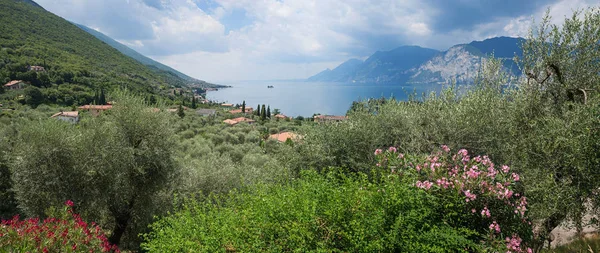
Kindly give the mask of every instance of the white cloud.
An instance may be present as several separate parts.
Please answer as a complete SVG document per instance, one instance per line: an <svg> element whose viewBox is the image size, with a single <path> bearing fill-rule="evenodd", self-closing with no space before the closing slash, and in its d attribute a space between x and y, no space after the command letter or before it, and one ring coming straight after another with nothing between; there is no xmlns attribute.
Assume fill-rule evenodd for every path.
<svg viewBox="0 0 600 253"><path fill-rule="evenodd" d="M436 0L386 0L376 1L354 0L113 0L92 1L71 0L37 0L45 8L68 19L94 28L141 52L194 77L207 80L302 78L314 74L327 67L332 67L349 58L363 58L378 50L388 50L401 45L411 44L445 50L451 45L498 36L525 36L530 26L531 16L539 20L547 7L556 20L561 20L575 9L597 4L596 0L540 0L536 1L554 1L549 5L537 5L526 14L510 15L510 10L504 10L502 15L495 15L495 10L488 10L489 14L478 13L476 23L440 30L445 18L457 16L445 15L453 4L440 5ZM242 18L233 16L236 10L242 10L248 22L236 29L227 28L223 18ZM470 13L460 13L459 18L469 21ZM479 8L486 3L477 1L468 3ZM200 9L198 3L210 2L207 8Z"/></svg>

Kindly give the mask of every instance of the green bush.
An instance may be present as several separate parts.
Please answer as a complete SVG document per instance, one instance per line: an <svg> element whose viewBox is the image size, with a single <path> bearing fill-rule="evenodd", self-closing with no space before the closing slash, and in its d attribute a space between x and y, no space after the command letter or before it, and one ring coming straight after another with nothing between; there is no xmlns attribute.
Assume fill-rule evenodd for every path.
<svg viewBox="0 0 600 253"><path fill-rule="evenodd" d="M469 252L482 250L475 239L481 236L466 227L451 227L444 221L449 218L467 220L469 215L456 214L448 210L448 206L442 206L436 198L410 185L400 175L381 176L378 182L370 181L366 175L348 176L339 172L332 172L322 175L312 171L305 171L300 179L285 185L261 184L253 186L249 192L234 192L222 198L213 196L203 202L190 201L184 205L182 210L151 225L153 231L143 236L147 241L141 246L149 252L233 252L281 252L285 251L308 252L314 251L323 252Z"/></svg>

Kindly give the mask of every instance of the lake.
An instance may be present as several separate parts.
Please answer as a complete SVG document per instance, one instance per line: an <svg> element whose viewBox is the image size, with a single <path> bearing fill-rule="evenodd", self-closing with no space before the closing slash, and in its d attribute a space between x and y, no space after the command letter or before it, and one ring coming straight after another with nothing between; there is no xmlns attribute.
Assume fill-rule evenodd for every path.
<svg viewBox="0 0 600 253"><path fill-rule="evenodd" d="M394 97L398 100L407 100L410 94L416 91L419 96L424 92L428 93L432 91L439 92L442 86L438 84L412 85L401 85L358 83L302 82L298 81L253 81L249 82L226 83L234 87L208 92L206 97L210 100L225 103L241 104L245 100L247 106L254 108L259 104L270 105L272 111L276 108L280 109L282 113L288 116L298 116L311 117L315 113L327 115L344 115L350 107L353 101L362 100L370 98ZM268 89L267 86L274 86Z"/></svg>

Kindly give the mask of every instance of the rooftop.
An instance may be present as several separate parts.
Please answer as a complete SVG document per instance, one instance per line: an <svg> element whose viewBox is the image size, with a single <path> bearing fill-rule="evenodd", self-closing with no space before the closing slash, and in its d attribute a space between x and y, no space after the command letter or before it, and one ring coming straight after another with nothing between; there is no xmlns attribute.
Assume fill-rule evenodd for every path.
<svg viewBox="0 0 600 253"><path fill-rule="evenodd" d="M348 118L347 116L343 116L327 115L318 115L314 117L315 119L332 120L346 120Z"/></svg>
<svg viewBox="0 0 600 253"><path fill-rule="evenodd" d="M110 105L86 105L78 107L78 109L85 110L108 110L112 108L114 106Z"/></svg>
<svg viewBox="0 0 600 253"><path fill-rule="evenodd" d="M8 87L9 87L19 83L23 83L23 81L21 80L15 80L11 81L7 83L3 86Z"/></svg>
<svg viewBox="0 0 600 253"><path fill-rule="evenodd" d="M301 139L301 136L295 133L291 132L280 132L282 133L274 134L269 136L269 139L273 139L278 141L281 142L286 142L288 138L289 139L293 141Z"/></svg>
<svg viewBox="0 0 600 253"><path fill-rule="evenodd" d="M51 116L51 118L54 118L60 116L66 117L70 117L77 118L79 113L78 111L61 111L63 112L59 112Z"/></svg>

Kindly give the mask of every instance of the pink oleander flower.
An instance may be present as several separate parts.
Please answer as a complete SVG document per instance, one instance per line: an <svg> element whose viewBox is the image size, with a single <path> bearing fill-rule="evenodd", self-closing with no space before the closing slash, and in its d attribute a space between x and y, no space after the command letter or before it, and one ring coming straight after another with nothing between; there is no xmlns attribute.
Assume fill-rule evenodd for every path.
<svg viewBox="0 0 600 253"><path fill-rule="evenodd" d="M496 174L497 176L497 172L493 167L489 167L487 172L487 176L491 178L495 178Z"/></svg>
<svg viewBox="0 0 600 253"><path fill-rule="evenodd" d="M501 231L499 224L497 224L496 220L495 222L494 220L492 224L490 224L489 229L495 231L496 233L500 233Z"/></svg>
<svg viewBox="0 0 600 253"><path fill-rule="evenodd" d="M72 207L74 206L74 203L70 200L66 200L64 204L67 206Z"/></svg>
<svg viewBox="0 0 600 253"><path fill-rule="evenodd" d="M392 153L396 153L397 151L398 150L394 147L389 147L388 151Z"/></svg>
<svg viewBox="0 0 600 253"><path fill-rule="evenodd" d="M504 173L508 173L510 171L510 167L505 165L502 166L502 170Z"/></svg>
<svg viewBox="0 0 600 253"><path fill-rule="evenodd" d="M487 209L487 205L481 212L481 215L489 218L490 216L491 218L491 214L488 208Z"/></svg>
<svg viewBox="0 0 600 253"><path fill-rule="evenodd" d="M519 252L521 251L520 244L521 246L522 239L517 235L512 235L512 238L506 237L506 245L509 250L513 250Z"/></svg>
<svg viewBox="0 0 600 253"><path fill-rule="evenodd" d="M384 152L380 149L376 149L374 153L375 155L379 155L383 153Z"/></svg>
<svg viewBox="0 0 600 253"><path fill-rule="evenodd" d="M516 182L520 180L520 178L519 174L513 173L512 172L512 176L511 174L513 181L514 181Z"/></svg>
<svg viewBox="0 0 600 253"><path fill-rule="evenodd" d="M398 156L399 159L403 159L404 158L404 154L400 153Z"/></svg>
<svg viewBox="0 0 600 253"><path fill-rule="evenodd" d="M417 181L415 184L416 187L419 188L427 190L429 190L433 184L432 182L426 181L420 182L422 181Z"/></svg>
<svg viewBox="0 0 600 253"><path fill-rule="evenodd" d="M466 202L472 201L476 199L476 195L470 192L470 190L465 190L464 193L466 197Z"/></svg>
<svg viewBox="0 0 600 253"><path fill-rule="evenodd" d="M450 148L446 145L442 145L441 148L443 151L447 153L450 152Z"/></svg>

